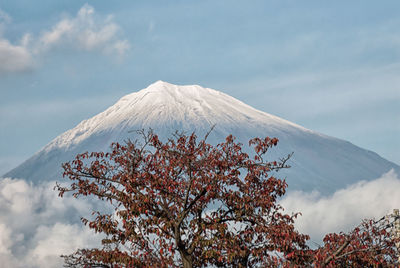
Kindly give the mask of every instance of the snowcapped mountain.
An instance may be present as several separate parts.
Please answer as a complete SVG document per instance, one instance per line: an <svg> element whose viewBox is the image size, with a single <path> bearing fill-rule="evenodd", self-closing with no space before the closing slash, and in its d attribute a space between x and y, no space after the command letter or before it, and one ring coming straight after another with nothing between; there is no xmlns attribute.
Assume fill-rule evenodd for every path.
<svg viewBox="0 0 400 268"><path fill-rule="evenodd" d="M145 89L125 96L107 110L87 120L83 121L74 128L60 135L24 163L7 173L5 177L23 178L36 183L45 180L61 180L61 163L72 160L79 153L87 151L106 151L112 142L135 138L135 130L152 128L162 137L167 137L177 130L184 130L188 134L195 131L201 138L215 123L216 127L209 137L212 143L222 141L227 135L232 134L246 146L249 138L270 136L279 138L280 142L270 155L271 160L295 152L289 163L293 168L281 172L277 176L286 177L289 184L289 190L299 189L304 190L318 190L327 194L360 180L372 180L392 169L400 171L399 166L384 159L375 153L358 147L348 142L315 132L280 118L255 109L232 97L215 90L194 85L188 86L180 86L158 81Z"/></svg>

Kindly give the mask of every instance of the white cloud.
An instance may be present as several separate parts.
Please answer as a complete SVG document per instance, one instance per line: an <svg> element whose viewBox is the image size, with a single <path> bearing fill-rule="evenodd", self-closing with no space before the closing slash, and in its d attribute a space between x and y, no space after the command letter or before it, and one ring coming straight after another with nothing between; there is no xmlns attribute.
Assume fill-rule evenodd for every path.
<svg viewBox="0 0 400 268"><path fill-rule="evenodd" d="M35 235L32 241L37 241L35 247L29 251L27 258L29 260L39 267L61 267L64 261L58 256L69 254L74 252L79 248L85 245L88 245L89 240L93 246L98 246L100 241L93 240L94 234L87 228L82 228L82 226L75 224L69 224L57 223L51 226L39 226Z"/></svg>
<svg viewBox="0 0 400 268"><path fill-rule="evenodd" d="M34 186L29 184L25 181L16 179L2 178L0 181L0 262L8 267L61 267L63 261L60 257L61 254L68 254L74 252L77 248L96 246L100 244L100 237L95 235L92 231L82 225L79 221L79 217L83 215L88 215L95 207L89 203L69 197L59 198L53 188L56 182L50 182L42 185Z"/></svg>
<svg viewBox="0 0 400 268"><path fill-rule="evenodd" d="M32 185L23 180L3 178L0 181L0 262L8 267L61 267L63 261L59 256L63 254L69 254L79 248L96 246L100 245L100 238L78 221L80 216L88 216L90 212L105 205L101 202L93 203L73 198L67 195L63 198L59 198L53 189L55 181L40 185ZM400 187L400 179L394 172L390 171L374 181L357 183L345 189L340 190L327 197L317 193L291 192L281 201L287 212L302 212L302 216L297 219L296 226L301 232L310 234L312 241L320 242L324 234L332 232L347 231L353 228L364 218L380 217L400 207L400 196L397 192Z"/></svg>
<svg viewBox="0 0 400 268"><path fill-rule="evenodd" d="M0 224L0 235L1 233L0 240L0 254L11 254L10 247L12 245L11 236L11 230L4 224Z"/></svg>
<svg viewBox="0 0 400 268"><path fill-rule="evenodd" d="M77 13L76 17L68 17L62 19L49 30L44 30L39 36L35 37L31 33L24 34L18 44L14 44L9 40L3 36L3 29L11 20L10 16L0 9L0 74L25 71L33 68L36 57L42 56L47 52L53 49L71 49L79 51L94 52L99 52L107 55L118 61L121 60L130 48L129 41L120 38L121 32L120 28L113 20L112 16L103 17L96 14L94 8L86 3Z"/></svg>
<svg viewBox="0 0 400 268"><path fill-rule="evenodd" d="M13 72L18 72L27 70L31 68L33 63L31 54L25 45L25 41L26 37L21 40L20 44L13 44L8 40L3 37L3 33L5 28L7 24L11 23L11 17L6 13L0 9L0 73Z"/></svg>
<svg viewBox="0 0 400 268"><path fill-rule="evenodd" d="M15 72L19 72L28 70L33 67L33 61L32 56L29 50L25 46L21 45L15 45L11 44L8 40L0 38L0 73Z"/></svg>
<svg viewBox="0 0 400 268"><path fill-rule="evenodd" d="M363 181L356 184L352 185L345 189L339 190L329 197L323 196L316 192L309 193L296 191L290 193L283 199L281 203L285 208L287 212L301 212L302 214L296 221L296 227L302 232L311 235L311 240L320 243L324 235L331 232L348 231L357 226L365 218L379 218L389 213L395 208L400 208L400 195L397 193L400 188L400 179L394 171L390 171L379 178L375 180L367 182Z"/></svg>
<svg viewBox="0 0 400 268"><path fill-rule="evenodd" d="M118 57L122 57L126 53L130 46L128 41L119 39L118 34L120 30L119 26L112 21L112 16L108 16L105 18L100 18L96 16L94 8L87 4L85 4L78 12L76 17L63 19L59 22L49 31L44 32L39 38L39 41L36 48L38 51L47 50L59 46L66 46L73 47L80 50L87 51L100 51L104 53Z"/></svg>

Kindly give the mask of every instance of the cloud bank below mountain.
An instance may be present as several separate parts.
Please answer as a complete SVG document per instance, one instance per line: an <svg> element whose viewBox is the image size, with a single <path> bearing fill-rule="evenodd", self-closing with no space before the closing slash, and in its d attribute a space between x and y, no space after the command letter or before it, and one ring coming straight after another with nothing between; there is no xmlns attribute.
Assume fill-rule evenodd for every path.
<svg viewBox="0 0 400 268"><path fill-rule="evenodd" d="M392 212L393 209L400 208L400 195L397 193L400 188L400 178L393 170L384 174L378 179L370 181L361 181L346 188L337 191L333 194L328 196L323 196L317 192L304 192L300 191L290 192L281 202L287 213L292 212L300 212L303 214L296 220L296 227L302 232L311 235L311 240L320 243L324 235L332 232L349 231L358 225L362 219L369 218L379 218Z"/></svg>
<svg viewBox="0 0 400 268"><path fill-rule="evenodd" d="M0 261L8 267L48 268L61 266L63 261L59 256L63 254L69 254L82 247L94 247L100 245L100 237L78 222L81 215L89 215L97 206L92 203L66 196L62 200L53 189L55 183L54 181L38 185L33 185L19 179L2 178L0 182ZM400 178L395 172L391 171L374 180L367 182L363 181L337 191L329 196L323 196L317 192L291 192L281 201L286 213L301 211L302 215L296 220L296 226L300 231L311 235L311 241L319 243L325 234L331 232L348 231L357 225L364 218L379 218L388 213L394 208L400 208L400 197L396 192L400 187Z"/></svg>
<svg viewBox="0 0 400 268"><path fill-rule="evenodd" d="M88 247L100 244L100 237L78 222L81 215L88 215L94 208L91 204L69 197L61 199L53 189L55 182L51 182L41 185L33 186L22 180L5 178L0 180L0 260L4 267L61 267L63 261L60 257L61 254L68 254L73 252L80 247Z"/></svg>

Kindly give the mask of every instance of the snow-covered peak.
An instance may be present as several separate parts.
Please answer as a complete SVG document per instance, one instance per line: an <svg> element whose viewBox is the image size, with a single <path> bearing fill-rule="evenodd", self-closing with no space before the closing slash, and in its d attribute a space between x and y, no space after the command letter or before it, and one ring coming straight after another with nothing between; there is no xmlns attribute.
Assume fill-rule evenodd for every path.
<svg viewBox="0 0 400 268"><path fill-rule="evenodd" d="M69 147L79 143L92 135L104 132L125 132L132 130L152 128L157 129L168 127L172 133L173 128L194 131L198 129L207 129L216 124L222 132L227 133L234 128L268 128L283 131L294 131L292 130L311 132L311 131L288 121L264 112L259 111L244 103L228 95L216 90L195 85L176 85L161 81L157 81L146 88L134 93L129 94L123 97L115 104L103 112L87 120L83 121L74 128L66 132L51 142L45 149L49 150L55 147ZM221 130L229 126L229 130Z"/></svg>
<svg viewBox="0 0 400 268"><path fill-rule="evenodd" d="M146 88L138 92L130 94L122 98L121 101L129 103L131 109L134 104L138 105L138 99L142 102L156 108L156 110L167 108L172 114L177 115L186 112L185 119L197 120L198 117L210 122L219 124L224 123L236 123L246 121L257 121L283 128L291 127L298 128L303 130L310 131L298 125L273 115L257 110L250 106L228 95L216 90L209 88L205 88L198 85L176 85L162 81L157 81Z"/></svg>

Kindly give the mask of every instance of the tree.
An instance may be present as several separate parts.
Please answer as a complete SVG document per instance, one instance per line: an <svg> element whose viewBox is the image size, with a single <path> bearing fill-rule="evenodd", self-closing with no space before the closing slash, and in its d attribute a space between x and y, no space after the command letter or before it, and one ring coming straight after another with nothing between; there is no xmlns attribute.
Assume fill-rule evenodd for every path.
<svg viewBox="0 0 400 268"><path fill-rule="evenodd" d="M198 142L195 134L188 136L177 133L166 142L162 142L155 134L141 132L143 139L142 143L129 141L122 145L114 142L109 153L86 153L78 155L72 162L63 164L64 175L73 181L67 188L56 184L61 197L67 192L72 192L75 197L90 195L116 206L114 214L96 212L94 219L82 219L83 223L97 232L106 234L102 249L83 249L70 256L65 256L66 264L72 266L98 265L144 267L156 265L162 267L196 267L210 265L227 267L274 266L281 264L284 257L292 259L294 264L304 264L308 258L306 242L309 236L298 233L293 226L296 215L285 215L276 200L285 193L286 182L269 175L273 171L289 167L286 163L290 156L278 161L267 162L264 158L267 151L278 143L277 138L253 139L248 144L254 148L254 157L250 158L232 136L228 136L224 142L215 146L206 143L206 137Z"/></svg>
<svg viewBox="0 0 400 268"><path fill-rule="evenodd" d="M320 247L312 252L314 263L317 267L398 267L399 249L395 246L400 240L393 236L394 227L391 219L387 217L383 217L377 221L371 219L365 220L358 226L349 233L329 234L324 237L324 246Z"/></svg>
<svg viewBox="0 0 400 268"><path fill-rule="evenodd" d="M206 142L208 134L199 141L194 133L189 136L177 133L166 142L162 142L154 133L141 131L142 142L113 143L109 153L99 152L80 154L72 161L63 165L64 175L73 182L67 186L55 185L61 196L70 191L75 197L92 196L115 207L114 213L95 212L93 219L82 218L83 223L95 231L106 235L101 248L81 249L69 256L64 256L66 267L204 267L209 265L219 267L382 267L398 265L396 242L400 242L398 238L394 239L391 233L392 223L385 218L379 221L367 220L348 234L328 234L324 239L324 245L312 250L306 244L309 237L296 231L293 224L298 214L290 215L284 214L282 208L276 201L285 194L286 182L271 175L283 168L288 168L287 161L291 155L277 161L265 161L269 149L277 145L278 138L254 138L248 142L254 150L253 158L243 152L242 147L231 135L223 142L214 147Z"/></svg>

